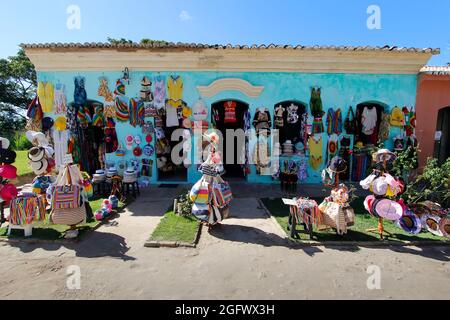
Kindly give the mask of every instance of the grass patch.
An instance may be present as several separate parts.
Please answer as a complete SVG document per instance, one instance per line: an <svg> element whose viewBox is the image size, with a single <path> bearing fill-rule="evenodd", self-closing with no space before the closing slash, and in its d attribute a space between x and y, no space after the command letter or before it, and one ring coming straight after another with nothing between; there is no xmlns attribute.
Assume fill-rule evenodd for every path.
<svg viewBox="0 0 450 320"><path fill-rule="evenodd" d="M174 241L188 243L190 244L195 242L196 240L200 222L193 216L180 216L176 215L173 211L168 211L162 219L154 231L149 240L152 241Z"/></svg>
<svg viewBox="0 0 450 320"><path fill-rule="evenodd" d="M31 168L28 164L29 160L27 156L28 152L29 151L15 151L17 155L15 163L13 164L17 169L17 173L18 177L20 177L24 176L33 172Z"/></svg>
<svg viewBox="0 0 450 320"><path fill-rule="evenodd" d="M377 228L378 223L378 219L370 215L364 208L363 203L364 199L358 198L351 204L355 211L355 226L349 227L347 235L340 236L331 230L327 231L318 231L314 226L314 240L321 241L375 241L379 240L379 235L365 232L369 228ZM405 232L401 229L395 226L393 222L384 220L384 229L392 234L392 236L385 236L385 239L396 241L426 241L449 242L449 239L442 237L438 237L427 231L423 231L417 235L412 235ZM270 199L265 197L262 202L286 233L289 237L291 232L287 231L289 211L289 207L283 204L281 198ZM303 230L303 227L299 226L297 228L300 239L291 239L295 241L309 240L309 233ZM311 198L320 204L323 198Z"/></svg>

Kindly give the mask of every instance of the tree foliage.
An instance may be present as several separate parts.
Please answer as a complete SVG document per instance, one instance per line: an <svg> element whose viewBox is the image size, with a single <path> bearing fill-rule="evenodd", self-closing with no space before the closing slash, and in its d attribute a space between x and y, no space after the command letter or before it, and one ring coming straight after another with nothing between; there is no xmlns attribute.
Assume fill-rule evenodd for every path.
<svg viewBox="0 0 450 320"><path fill-rule="evenodd" d="M36 72L34 66L26 55L22 48L17 54L6 59L0 59L0 136L5 136L11 139L15 131L22 129L25 123L25 112L35 93L37 82Z"/></svg>

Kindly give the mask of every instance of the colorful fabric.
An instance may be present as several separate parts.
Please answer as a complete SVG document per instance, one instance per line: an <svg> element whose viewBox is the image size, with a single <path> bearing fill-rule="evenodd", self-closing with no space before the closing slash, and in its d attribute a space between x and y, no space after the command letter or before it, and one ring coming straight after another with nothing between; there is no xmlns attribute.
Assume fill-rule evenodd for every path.
<svg viewBox="0 0 450 320"><path fill-rule="evenodd" d="M328 110L327 115L326 124L327 122L327 131L328 135L330 135L334 133L339 135L342 131L342 116L340 108L335 111L332 108Z"/></svg>
<svg viewBox="0 0 450 320"><path fill-rule="evenodd" d="M40 102L42 106L42 109L44 113L49 113L53 112L54 95L55 93L53 84L49 82L39 82L38 84L37 93Z"/></svg>
<svg viewBox="0 0 450 320"><path fill-rule="evenodd" d="M323 107L321 97L321 89L319 88L312 88L311 92L310 105L311 113L314 117L319 118L317 117L322 117L324 113L323 111Z"/></svg>
<svg viewBox="0 0 450 320"><path fill-rule="evenodd" d="M104 127L106 123L104 113L104 109L103 105L95 105L94 115L92 121L93 126Z"/></svg>
<svg viewBox="0 0 450 320"><path fill-rule="evenodd" d="M158 109L163 108L165 107L166 93L166 87L164 81L164 79L160 77L159 76L159 80L157 76L155 83L154 84L154 96L153 105Z"/></svg>
<svg viewBox="0 0 450 320"><path fill-rule="evenodd" d="M85 78L81 76L78 76L74 78L74 83L75 87L74 92L74 104L78 106L84 106L87 102L87 94L85 88Z"/></svg>
<svg viewBox="0 0 450 320"><path fill-rule="evenodd" d="M312 133L315 134L319 134L324 132L324 127L322 119L322 117L315 117L313 121L312 129Z"/></svg>
<svg viewBox="0 0 450 320"><path fill-rule="evenodd" d="M13 225L21 225L19 226L34 224L32 223L43 221L45 220L46 211L45 198L44 196L37 196L33 194L25 194L25 195L17 197L11 201L10 207L10 211L9 222Z"/></svg>
<svg viewBox="0 0 450 320"><path fill-rule="evenodd" d="M65 90L65 85L63 84L57 84L55 88L54 97L54 102L55 114L59 114L66 115L67 111L67 104Z"/></svg>
<svg viewBox="0 0 450 320"><path fill-rule="evenodd" d="M224 123L235 123L237 122L236 115L236 102L232 101L228 101L224 103L225 114L224 119Z"/></svg>
<svg viewBox="0 0 450 320"><path fill-rule="evenodd" d="M80 187L76 185L72 185L70 186L57 186L54 191L52 199L52 209L71 209L80 207L81 192Z"/></svg>
<svg viewBox="0 0 450 320"><path fill-rule="evenodd" d="M173 107L176 108L182 105L183 89L183 82L181 77L179 76L170 76L167 83L168 93L168 104Z"/></svg>
<svg viewBox="0 0 450 320"><path fill-rule="evenodd" d="M145 122L145 107L143 102L133 98L129 100L129 104L128 108L129 112L129 120L130 124L134 127L138 126L142 126Z"/></svg>
<svg viewBox="0 0 450 320"><path fill-rule="evenodd" d="M201 179L193 186L190 192L190 197L191 201L197 204L205 204L209 203L210 199L210 193L208 183L207 183L202 179Z"/></svg>
<svg viewBox="0 0 450 320"><path fill-rule="evenodd" d="M311 136L308 141L309 150L310 154L309 162L313 170L317 171L322 166L323 162L323 140L321 135L316 141L315 136Z"/></svg>

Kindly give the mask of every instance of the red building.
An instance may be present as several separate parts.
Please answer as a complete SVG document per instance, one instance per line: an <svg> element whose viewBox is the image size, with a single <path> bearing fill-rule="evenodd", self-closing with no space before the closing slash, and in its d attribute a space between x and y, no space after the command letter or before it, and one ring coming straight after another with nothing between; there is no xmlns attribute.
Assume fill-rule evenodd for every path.
<svg viewBox="0 0 450 320"><path fill-rule="evenodd" d="M420 166L424 166L427 158L432 156L437 157L441 163L450 156L450 65L443 67L424 67L419 74L417 96L416 106L417 122L416 133L420 146L421 152L419 156L420 160Z"/></svg>

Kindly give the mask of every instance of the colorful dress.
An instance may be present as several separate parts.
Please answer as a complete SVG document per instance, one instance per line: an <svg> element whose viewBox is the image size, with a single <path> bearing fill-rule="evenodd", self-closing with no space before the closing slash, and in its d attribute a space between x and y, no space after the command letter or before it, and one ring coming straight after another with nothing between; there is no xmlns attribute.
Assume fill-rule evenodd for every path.
<svg viewBox="0 0 450 320"><path fill-rule="evenodd" d="M317 140L312 136L308 139L308 144L310 153L309 164L311 165L312 169L316 171L319 170L323 163L323 140L321 135Z"/></svg>
<svg viewBox="0 0 450 320"><path fill-rule="evenodd" d="M168 80L167 86L168 90L168 100L169 105L175 108L176 108L182 105L183 89L183 82L181 77L179 76L173 77L175 76L170 76Z"/></svg>
<svg viewBox="0 0 450 320"><path fill-rule="evenodd" d="M165 106L166 93L166 89L164 81L162 78L158 79L158 76L154 83L154 96L153 105L158 109L164 108Z"/></svg>
<svg viewBox="0 0 450 320"><path fill-rule="evenodd" d="M66 115L67 111L67 104L65 92L65 85L63 84L57 84L55 89L54 96L54 100L55 114L59 114Z"/></svg>

